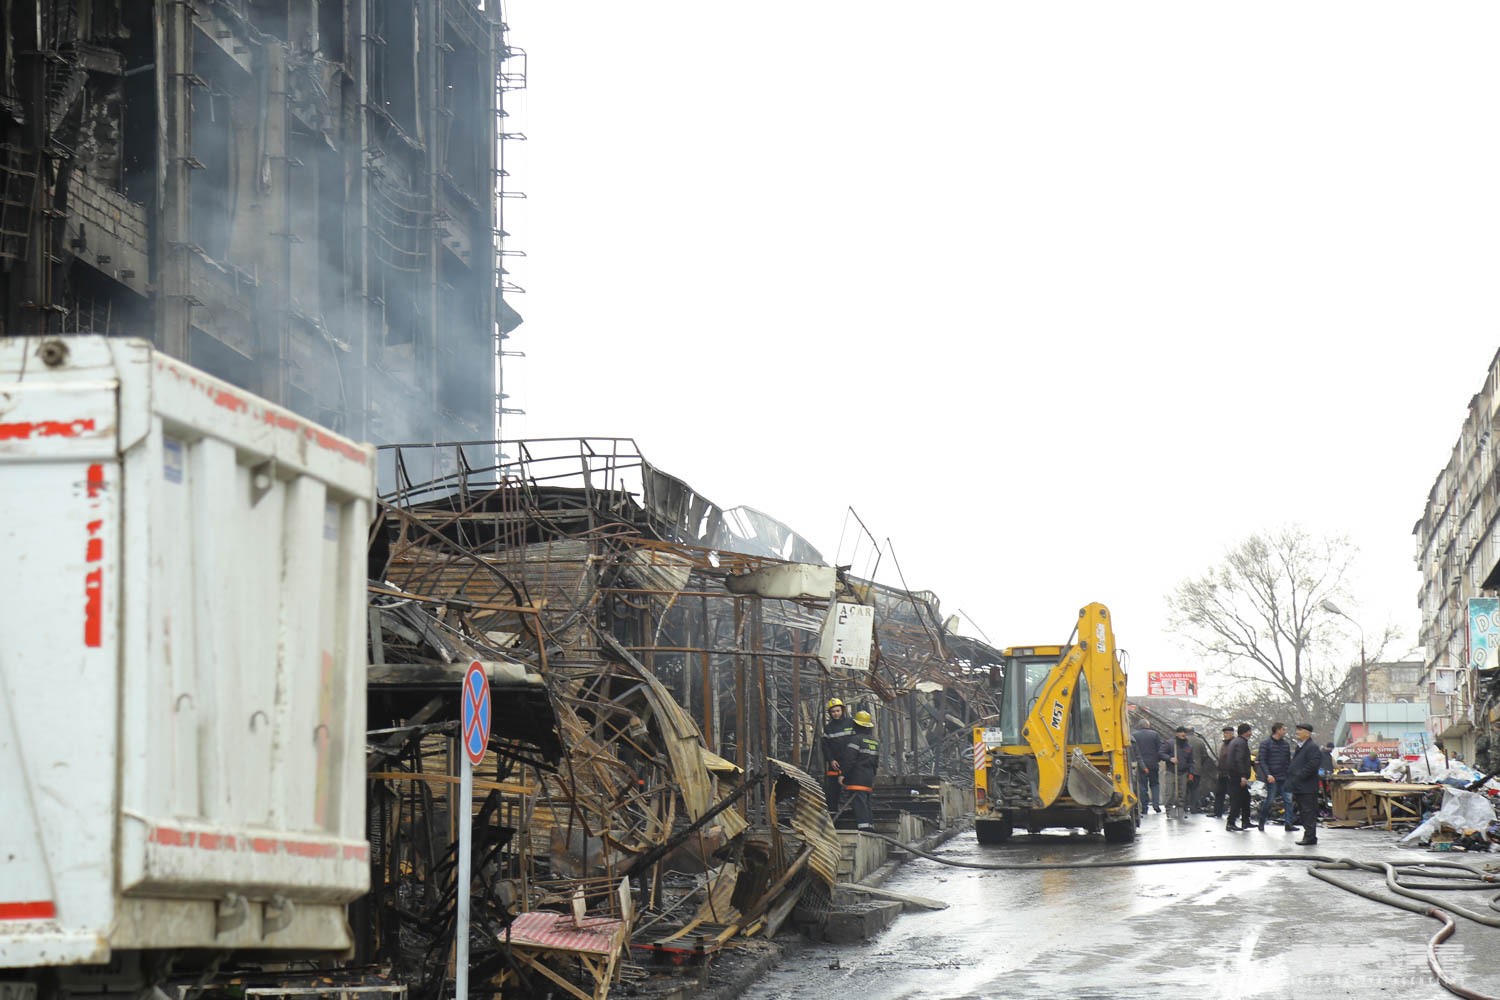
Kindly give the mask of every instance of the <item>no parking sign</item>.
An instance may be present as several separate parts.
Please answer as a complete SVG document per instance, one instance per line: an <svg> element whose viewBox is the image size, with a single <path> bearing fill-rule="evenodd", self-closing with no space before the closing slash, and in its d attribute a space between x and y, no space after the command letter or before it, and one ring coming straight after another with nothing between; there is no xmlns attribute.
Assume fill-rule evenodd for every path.
<svg viewBox="0 0 1500 1000"><path fill-rule="evenodd" d="M466 672L463 685L461 708L461 729L465 754L472 765L478 766L483 760L487 749L491 717L490 693L486 674L480 662L472 661Z"/></svg>

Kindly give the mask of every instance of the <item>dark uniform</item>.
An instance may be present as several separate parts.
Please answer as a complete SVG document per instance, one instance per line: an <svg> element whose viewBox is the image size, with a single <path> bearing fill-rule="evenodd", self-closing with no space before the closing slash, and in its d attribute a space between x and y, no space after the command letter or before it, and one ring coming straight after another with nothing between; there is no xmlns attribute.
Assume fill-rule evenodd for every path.
<svg viewBox="0 0 1500 1000"><path fill-rule="evenodd" d="M825 765L824 791L827 808L830 813L836 813L840 803L843 784L844 766L848 753L848 745L854 734L854 727L848 716L847 706L840 705L830 707L825 717L822 738L822 747ZM832 716L833 707L840 708L840 717L836 720Z"/></svg>
<svg viewBox="0 0 1500 1000"><path fill-rule="evenodd" d="M873 828L873 813L870 798L879 758L879 741L875 738L873 727L856 724L853 737L847 744L848 755L846 759L843 788L851 794L851 805L858 829L867 830Z"/></svg>
<svg viewBox="0 0 1500 1000"><path fill-rule="evenodd" d="M1224 814L1230 800L1229 787L1230 778L1228 764L1228 753L1230 745L1234 738L1234 732L1232 728L1226 728L1224 732L1223 741L1218 753L1218 761L1213 818L1221 818Z"/></svg>
<svg viewBox="0 0 1500 1000"><path fill-rule="evenodd" d="M1248 781L1253 775L1251 757L1248 740L1249 730L1237 734L1230 744L1226 756L1226 763L1229 774L1230 806L1226 824L1226 830L1244 830L1249 828L1251 803Z"/></svg>
<svg viewBox="0 0 1500 1000"><path fill-rule="evenodd" d="M1302 845L1317 845L1318 793L1318 775L1322 762L1322 750L1312 738L1312 729L1299 724L1299 735L1305 740L1292 756L1287 781L1297 806L1299 823L1303 829L1303 837L1295 843Z"/></svg>
<svg viewBox="0 0 1500 1000"><path fill-rule="evenodd" d="M1187 737L1185 729L1179 729L1172 742L1164 747L1162 754L1167 766L1167 773L1172 778L1171 802L1180 805L1184 813L1193 798L1192 794L1196 771L1193 748Z"/></svg>
<svg viewBox="0 0 1500 1000"><path fill-rule="evenodd" d="M1157 813L1161 812L1160 767L1163 757L1163 744L1160 734L1147 725L1143 725L1132 734L1140 773L1141 812L1144 813L1153 807Z"/></svg>

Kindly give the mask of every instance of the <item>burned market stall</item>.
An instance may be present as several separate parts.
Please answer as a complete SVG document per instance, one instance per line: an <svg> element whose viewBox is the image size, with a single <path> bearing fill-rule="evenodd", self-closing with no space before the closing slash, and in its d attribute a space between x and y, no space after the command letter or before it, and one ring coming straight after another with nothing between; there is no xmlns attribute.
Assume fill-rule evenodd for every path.
<svg viewBox="0 0 1500 1000"><path fill-rule="evenodd" d="M509 664L539 684L556 730L540 726L541 704L509 735L519 742L472 805L496 857L484 870L493 916L481 925L493 940L517 914L578 907L597 918L621 921L641 960L684 952L704 957L738 936L774 934L787 920L818 918L839 875L841 848L822 795L819 735L825 701L834 695L877 716L886 773L900 786L899 799L940 801L940 777L961 771L972 721L992 712L987 682L995 651L945 630L935 595L906 593L848 577L788 527L757 511L720 508L648 463L626 439L561 439L443 446L399 446L382 450L382 506L371 544L372 676L393 692L402 675L451 674L472 660ZM410 701L384 716L393 746L386 763L372 763L372 781L419 788L383 790L384 802L416 794L426 810L416 835L424 869L417 877L396 865L386 894L397 911L403 903L401 877L440 878L421 898L442 906L455 805L447 782L408 777L420 771L450 773L451 731L406 729L426 706ZM838 606L868 608L873 627L861 670L827 667L829 610ZM512 953L485 970L524 976L538 964L512 930ZM645 975L635 964L609 974ZM450 931L439 920L432 940Z"/></svg>

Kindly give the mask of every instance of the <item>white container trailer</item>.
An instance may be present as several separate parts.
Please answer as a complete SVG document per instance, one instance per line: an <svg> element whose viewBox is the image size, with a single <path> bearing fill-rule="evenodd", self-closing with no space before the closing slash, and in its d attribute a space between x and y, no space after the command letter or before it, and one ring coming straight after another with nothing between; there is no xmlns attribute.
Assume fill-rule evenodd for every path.
<svg viewBox="0 0 1500 1000"><path fill-rule="evenodd" d="M364 838L365 553L374 493L374 452L130 339L0 338L0 643L0 985L57 981L36 971L98 962L129 968L131 955L201 949L268 953L344 951L352 944L344 906L369 889L369 850Z"/></svg>

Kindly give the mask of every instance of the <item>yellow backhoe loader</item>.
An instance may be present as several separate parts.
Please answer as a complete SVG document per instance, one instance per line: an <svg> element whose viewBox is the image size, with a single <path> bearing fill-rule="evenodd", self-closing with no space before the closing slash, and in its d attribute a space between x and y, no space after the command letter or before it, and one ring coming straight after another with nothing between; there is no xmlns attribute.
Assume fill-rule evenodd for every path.
<svg viewBox="0 0 1500 1000"><path fill-rule="evenodd" d="M1012 647L1004 650L1004 675L992 679L1001 686L999 726L975 728L973 749L976 802L976 834L981 844L1002 843L1018 828L1033 833L1049 828L1079 828L1102 833L1109 843L1132 842L1139 820L1135 762L1126 712L1126 678L1115 643L1109 610L1096 602L1080 610L1075 641L1065 646Z"/></svg>

